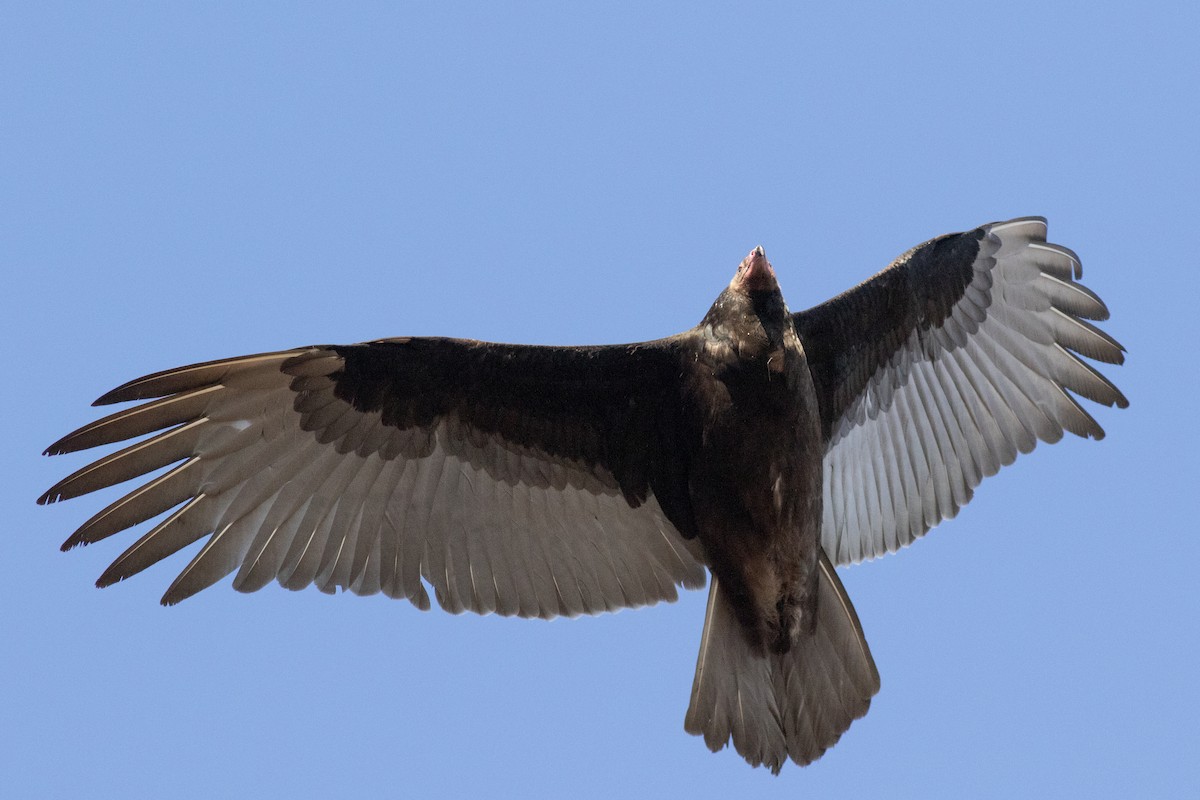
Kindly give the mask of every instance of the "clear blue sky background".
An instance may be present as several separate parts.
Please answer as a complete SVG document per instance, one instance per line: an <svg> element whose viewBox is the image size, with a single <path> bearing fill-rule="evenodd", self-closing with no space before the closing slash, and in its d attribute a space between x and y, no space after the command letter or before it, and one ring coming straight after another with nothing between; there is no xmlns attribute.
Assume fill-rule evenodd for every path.
<svg viewBox="0 0 1200 800"><path fill-rule="evenodd" d="M1200 13L1195 3L803 3L725 8L704 4L358 4L352 9L278 3L40 3L0 10L0 241L4 353L0 626L0 792L9 797L531 796L620 797L1196 797L1198 781L1196 359ZM156 603L186 556L103 592L91 584L131 535L64 555L56 548L105 498L37 508L33 498L85 458L38 456L56 437L96 416L86 404L119 382L153 370L232 354L406 334L440 334L535 343L617 342L656 338L694 325L750 247L765 245L793 309L804 308L852 285L926 237L1028 213L1049 216L1051 237L1083 255L1086 282L1106 299L1130 360L1110 373L1133 401L1129 411L1096 410L1110 437L1044 447L987 483L962 515L902 554L843 571L883 677L873 708L817 765L773 776L682 732L705 601L700 591L670 606L555 623L419 613L405 603L270 588L248 597L221 585L173 609Z"/></svg>

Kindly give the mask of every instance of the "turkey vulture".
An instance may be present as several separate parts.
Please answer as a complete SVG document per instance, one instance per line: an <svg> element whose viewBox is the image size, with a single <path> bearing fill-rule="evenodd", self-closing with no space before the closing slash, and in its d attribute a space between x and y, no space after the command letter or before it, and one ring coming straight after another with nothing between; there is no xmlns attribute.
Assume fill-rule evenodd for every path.
<svg viewBox="0 0 1200 800"><path fill-rule="evenodd" d="M1122 345L1087 321L1108 318L1103 301L1079 283L1080 263L1073 251L1047 242L1043 218L1020 218L926 241L859 286L805 312L790 314L761 246L748 255L697 327L661 340L625 345L565 347L523 346L444 338L395 338L350 345L315 346L208 362L157 373L117 387L95 403L146 401L84 426L47 448L57 455L151 434L73 473L42 495L40 504L68 499L173 465L87 520L62 547L92 543L171 510L100 575L100 587L125 579L202 538L206 542L165 592L163 604L175 604L235 572L233 588L252 592L275 580L285 587L387 594L428 610L430 586L445 610L545 618L589 614L676 599L677 587L698 588L713 574L686 727L715 751L730 743L749 762L778 771L787 758L802 765L817 759L867 708L880 680L857 617L833 567L876 557L907 545L968 502L979 482L1033 447L1070 433L1099 440L1104 432L1075 397L1125 408L1125 396L1079 356L1119 365Z"/></svg>

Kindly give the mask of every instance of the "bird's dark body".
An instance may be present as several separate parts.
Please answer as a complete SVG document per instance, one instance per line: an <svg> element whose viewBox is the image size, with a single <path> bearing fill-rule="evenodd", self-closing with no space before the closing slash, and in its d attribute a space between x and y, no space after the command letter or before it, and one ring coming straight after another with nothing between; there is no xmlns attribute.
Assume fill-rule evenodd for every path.
<svg viewBox="0 0 1200 800"><path fill-rule="evenodd" d="M812 454L820 451L819 414L804 352L779 291L742 293L732 288L723 292L701 323L695 336L696 355L685 371L687 406L696 417L689 489L712 572L720 580L749 641L756 651L787 652L803 628L810 631L815 619L817 554L821 512L820 467Z"/></svg>
<svg viewBox="0 0 1200 800"><path fill-rule="evenodd" d="M716 751L730 742L751 763L778 771L786 759L804 765L819 757L867 708L881 684L861 626L833 566L879 556L909 544L968 503L977 484L1041 441L1055 442L1066 432L1101 439L1103 431L1076 399L1126 406L1122 393L1081 357L1121 364L1121 345L1088 321L1108 318L1103 301L1077 282L1082 268L1074 252L1046 241L1044 219L1020 218L934 239L909 251L866 282L818 306L792 315L761 247L750 253L697 327L667 338L629 345L546 347L413 337L346 345L320 345L191 365L132 380L96 402L147 401L86 425L47 448L52 455L134 440L55 484L38 502L67 499L170 467L88 519L63 546L86 545L165 514L100 575L101 587L123 580L204 538L204 545L169 587L162 602L173 605L235 572L234 588L251 592L269 584L389 595L429 609L428 586L446 610L550 618L652 604L712 581L685 727Z"/></svg>

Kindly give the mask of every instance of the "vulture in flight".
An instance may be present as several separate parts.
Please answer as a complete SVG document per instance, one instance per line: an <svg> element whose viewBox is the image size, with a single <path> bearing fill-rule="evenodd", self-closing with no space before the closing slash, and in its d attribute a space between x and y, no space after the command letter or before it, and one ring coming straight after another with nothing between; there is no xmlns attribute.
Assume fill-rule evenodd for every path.
<svg viewBox="0 0 1200 800"><path fill-rule="evenodd" d="M1081 262L1070 249L1046 242L1046 220L1030 216L924 242L863 283L805 312L790 313L762 247L750 252L696 328L660 340L624 345L561 347L511 345L449 338L395 338L350 345L321 345L201 363L138 378L100 397L96 404L139 402L67 435L45 451L54 455L135 439L56 484L38 502L52 503L153 473L152 477L83 523L63 549L98 541L170 511L99 576L99 587L123 580L202 539L204 543L161 599L173 605L234 573L233 588L250 593L270 583L402 598L428 610L430 588L444 610L546 618L590 614L675 600L678 587L699 588L712 573L686 727L715 751L730 743L748 762L778 771L786 760L810 764L866 712L880 680L859 621L834 568L904 548L967 503L983 478L1065 432L1099 440L1104 432L1078 399L1125 407L1122 393L1083 358L1120 365L1122 345L1089 322L1108 318L1104 302L1078 282Z"/></svg>

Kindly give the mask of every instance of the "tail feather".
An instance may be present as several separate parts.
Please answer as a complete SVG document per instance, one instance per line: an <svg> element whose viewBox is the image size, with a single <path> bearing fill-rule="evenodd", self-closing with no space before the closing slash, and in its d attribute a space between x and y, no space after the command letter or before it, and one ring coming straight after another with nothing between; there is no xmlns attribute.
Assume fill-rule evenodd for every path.
<svg viewBox="0 0 1200 800"><path fill-rule="evenodd" d="M879 689L880 679L853 608L827 557L821 553L817 622L814 633L802 636L787 654L758 655L751 647L715 577L711 582L707 611L689 709L685 719L685 730L703 737L710 750L719 751L732 740L735 750L753 766L765 765L777 774L788 757L800 766L813 762L837 741L854 720L866 714L871 698Z"/></svg>

